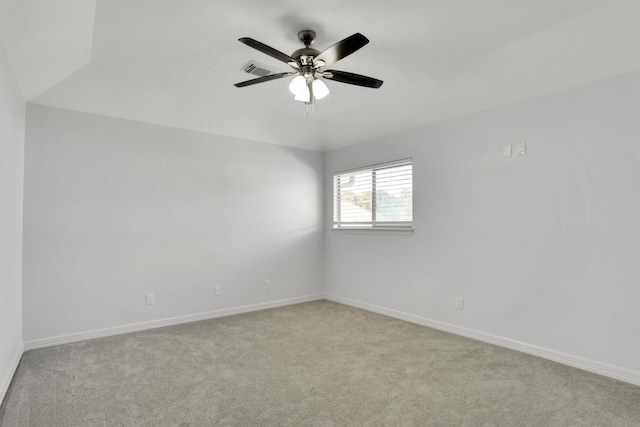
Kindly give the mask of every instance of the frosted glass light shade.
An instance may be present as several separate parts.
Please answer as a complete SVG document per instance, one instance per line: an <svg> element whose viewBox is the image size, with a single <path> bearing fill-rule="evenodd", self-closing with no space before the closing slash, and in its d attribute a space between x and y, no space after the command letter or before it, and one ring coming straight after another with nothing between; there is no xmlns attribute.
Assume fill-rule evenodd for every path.
<svg viewBox="0 0 640 427"><path fill-rule="evenodd" d="M295 95L298 95L304 92L307 87L306 80L303 76L299 75L298 74L291 82L289 86L289 90Z"/></svg>
<svg viewBox="0 0 640 427"><path fill-rule="evenodd" d="M315 79L312 83L312 88L315 99L321 99L325 97L329 94L329 90L325 83L319 79Z"/></svg>
<svg viewBox="0 0 640 427"><path fill-rule="evenodd" d="M298 101L302 101L306 103L310 102L311 98L310 92L308 87L306 85L303 90L298 94L295 95L294 99Z"/></svg>

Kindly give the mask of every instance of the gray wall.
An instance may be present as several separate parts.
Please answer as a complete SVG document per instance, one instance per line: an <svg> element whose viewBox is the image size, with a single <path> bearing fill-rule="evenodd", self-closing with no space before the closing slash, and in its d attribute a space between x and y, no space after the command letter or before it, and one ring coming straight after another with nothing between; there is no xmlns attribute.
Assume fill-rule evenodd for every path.
<svg viewBox="0 0 640 427"><path fill-rule="evenodd" d="M24 260L24 337L27 348L86 336L93 330L97 336L127 326L201 313L212 314L221 310L313 296L322 292L323 268L318 261L323 257L322 208L323 154L319 153L29 104L25 155ZM155 293L156 305L146 305L145 294ZM222 295L215 296L215 285L222 285ZM271 279L271 289L264 289L264 279Z"/></svg>
<svg viewBox="0 0 640 427"><path fill-rule="evenodd" d="M411 236L326 232L326 292L336 300L406 318L553 358L640 384L640 220L640 73L635 72L528 101L495 109L328 153L325 160L326 209L327 231L331 217L331 177L333 172L412 156L414 163L414 232ZM501 146L526 141L527 155L502 158ZM458 296L465 298L464 310L456 310L453 303Z"/></svg>
<svg viewBox="0 0 640 427"><path fill-rule="evenodd" d="M25 116L25 104L9 65L6 59L4 51L0 45L0 402L2 401L21 356L23 347L22 336L22 235L23 213L23 168Z"/></svg>

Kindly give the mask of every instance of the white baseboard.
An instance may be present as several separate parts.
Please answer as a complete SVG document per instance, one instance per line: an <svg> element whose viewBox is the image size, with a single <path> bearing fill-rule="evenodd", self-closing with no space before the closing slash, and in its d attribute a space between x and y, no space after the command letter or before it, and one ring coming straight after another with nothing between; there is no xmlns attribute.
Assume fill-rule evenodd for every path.
<svg viewBox="0 0 640 427"><path fill-rule="evenodd" d="M432 328L518 351L615 379L640 386L640 373L595 361L578 357L553 350L475 330L466 328L359 301L332 294L318 294L230 308L169 318L137 323L34 340L26 341L23 348L16 357L13 369L0 386L0 395L3 399L8 388L23 351L111 336L168 326L267 309L324 299Z"/></svg>
<svg viewBox="0 0 640 427"><path fill-rule="evenodd" d="M155 320L106 328L33 340L24 342L24 351L94 339L157 328L187 323L255 311L256 311L324 299L324 295L318 294L273 301L205 312Z"/></svg>
<svg viewBox="0 0 640 427"><path fill-rule="evenodd" d="M335 302L369 311L432 328L518 351L540 357L563 364L632 384L640 386L640 372L633 371L567 354L553 350L474 330L426 318L347 298L332 294L325 294L325 299Z"/></svg>
<svg viewBox="0 0 640 427"><path fill-rule="evenodd" d="M21 343L14 356L8 371L0 384L0 404L3 402L12 380L15 373L17 369L23 354L24 348Z"/></svg>

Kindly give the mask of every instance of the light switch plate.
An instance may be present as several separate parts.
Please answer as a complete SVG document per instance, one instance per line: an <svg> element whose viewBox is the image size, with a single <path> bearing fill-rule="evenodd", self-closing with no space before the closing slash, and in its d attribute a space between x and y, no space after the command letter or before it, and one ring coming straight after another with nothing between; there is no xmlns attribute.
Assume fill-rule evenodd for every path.
<svg viewBox="0 0 640 427"><path fill-rule="evenodd" d="M502 154L504 158L508 158L512 156L512 147L509 143L509 145L503 145L502 148Z"/></svg>
<svg viewBox="0 0 640 427"><path fill-rule="evenodd" d="M516 145L516 151L517 155L525 155L526 153L526 142L521 142Z"/></svg>

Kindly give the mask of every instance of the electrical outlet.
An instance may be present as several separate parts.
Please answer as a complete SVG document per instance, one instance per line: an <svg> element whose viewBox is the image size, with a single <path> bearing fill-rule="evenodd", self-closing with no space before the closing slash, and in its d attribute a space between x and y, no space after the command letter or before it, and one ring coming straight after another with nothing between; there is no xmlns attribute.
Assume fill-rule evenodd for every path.
<svg viewBox="0 0 640 427"><path fill-rule="evenodd" d="M154 305L155 303L155 294L153 293L148 293L146 296L146 304L149 305Z"/></svg>
<svg viewBox="0 0 640 427"><path fill-rule="evenodd" d="M464 299L461 297L456 297L456 306L455 304L456 309L461 310L463 309L464 305Z"/></svg>
<svg viewBox="0 0 640 427"><path fill-rule="evenodd" d="M504 158L508 158L512 156L512 147L509 143L509 145L503 145L502 150L502 154Z"/></svg>
<svg viewBox="0 0 640 427"><path fill-rule="evenodd" d="M215 295L217 296L221 295L222 291L222 287L220 285L216 285L218 286L215 286Z"/></svg>
<svg viewBox="0 0 640 427"><path fill-rule="evenodd" d="M516 151L517 155L526 155L526 142L521 142L516 145Z"/></svg>
<svg viewBox="0 0 640 427"><path fill-rule="evenodd" d="M266 279L268 280L264 280L264 288L266 289L270 289L270 280Z"/></svg>

